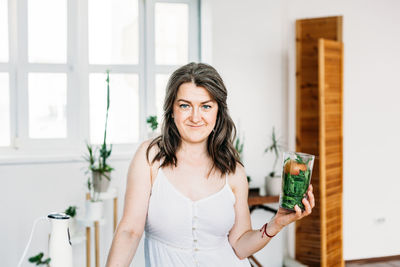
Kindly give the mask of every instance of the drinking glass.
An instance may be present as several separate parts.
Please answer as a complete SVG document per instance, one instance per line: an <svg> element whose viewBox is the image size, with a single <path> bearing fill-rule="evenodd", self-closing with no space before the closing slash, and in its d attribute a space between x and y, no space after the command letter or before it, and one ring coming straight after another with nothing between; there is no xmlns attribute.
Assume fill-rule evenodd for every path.
<svg viewBox="0 0 400 267"><path fill-rule="evenodd" d="M309 154L297 152L284 152L283 157L282 189L280 196L280 207L284 208L288 210L294 210L294 206L297 204L302 210L305 210L302 200L306 195L307 190L310 184L312 172L314 161L315 156Z"/></svg>

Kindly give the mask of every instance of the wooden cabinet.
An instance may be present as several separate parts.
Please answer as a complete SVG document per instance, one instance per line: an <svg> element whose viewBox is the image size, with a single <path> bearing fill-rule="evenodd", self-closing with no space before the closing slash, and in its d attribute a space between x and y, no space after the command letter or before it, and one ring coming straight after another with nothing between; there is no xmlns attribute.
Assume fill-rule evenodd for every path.
<svg viewBox="0 0 400 267"><path fill-rule="evenodd" d="M311 215L296 223L296 259L301 262L310 266L344 266L343 253L343 237L342 200L343 188L342 184L343 164L343 138L342 134L343 108L343 54L342 33L342 17L328 17L326 18L305 19L296 21L296 150L316 155L312 179L313 188L316 199L316 206Z"/></svg>

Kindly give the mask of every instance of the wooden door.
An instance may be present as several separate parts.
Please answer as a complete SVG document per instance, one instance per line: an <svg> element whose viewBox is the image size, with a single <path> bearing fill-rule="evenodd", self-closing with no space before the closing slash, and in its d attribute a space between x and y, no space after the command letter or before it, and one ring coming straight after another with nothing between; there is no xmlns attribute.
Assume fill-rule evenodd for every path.
<svg viewBox="0 0 400 267"><path fill-rule="evenodd" d="M296 223L295 258L299 261L310 266L327 266L327 252L332 248L328 244L331 229L326 228L326 203L327 192L327 188L332 185L330 181L327 185L323 179L326 179L320 174L330 175L332 170L327 171L322 169L337 163L328 162L331 158L325 158L325 164L321 167L321 159L324 158L321 154L321 142L320 137L321 125L319 67L319 39L322 38L341 42L342 38L342 17L330 17L296 20L296 151L299 151L316 155L311 183L312 183L316 200L316 205L312 214ZM325 70L330 70L330 67L326 67ZM338 245L342 248L342 242ZM326 127L332 127L327 124Z"/></svg>
<svg viewBox="0 0 400 267"><path fill-rule="evenodd" d="M343 228L342 209L343 183L342 181L343 173L343 133L342 129L343 121L342 117L343 109L343 43L330 40L319 39L318 46L319 90L319 109L320 113L319 120L320 125L319 129L320 171L320 195L321 203L320 207L321 223L321 242L322 266L344 266L342 243L343 243L342 232Z"/></svg>

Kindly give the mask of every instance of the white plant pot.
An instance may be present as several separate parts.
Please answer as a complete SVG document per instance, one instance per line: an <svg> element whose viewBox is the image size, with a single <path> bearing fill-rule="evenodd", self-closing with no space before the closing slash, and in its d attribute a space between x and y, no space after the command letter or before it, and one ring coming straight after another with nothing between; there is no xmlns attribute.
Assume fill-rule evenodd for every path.
<svg viewBox="0 0 400 267"><path fill-rule="evenodd" d="M100 174L99 172L93 171L92 170L92 174L93 188L95 192L107 192L110 182L105 176ZM105 175L107 175L111 180L111 174L110 172L106 172Z"/></svg>
<svg viewBox="0 0 400 267"><path fill-rule="evenodd" d="M259 195L262 196L266 196L267 195L266 190L266 186L261 186L259 189Z"/></svg>
<svg viewBox="0 0 400 267"><path fill-rule="evenodd" d="M272 176L266 176L265 178L266 180L266 184L265 182L266 187L266 191L267 195L272 196L276 196L280 195L282 186L282 177L280 176L270 177Z"/></svg>
<svg viewBox="0 0 400 267"><path fill-rule="evenodd" d="M91 220L100 220L103 216L103 202L101 201L91 202L93 201L87 200L86 203L86 211L85 218Z"/></svg>

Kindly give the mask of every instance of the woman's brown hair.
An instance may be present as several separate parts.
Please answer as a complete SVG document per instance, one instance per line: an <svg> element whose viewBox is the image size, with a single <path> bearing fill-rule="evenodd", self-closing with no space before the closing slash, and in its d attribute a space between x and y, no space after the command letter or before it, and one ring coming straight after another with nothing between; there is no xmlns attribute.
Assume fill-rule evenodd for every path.
<svg viewBox="0 0 400 267"><path fill-rule="evenodd" d="M222 174L235 172L237 163L241 164L239 155L233 145L233 141L236 135L236 128L229 114L226 101L227 99L227 91L222 79L218 73L212 66L202 63L189 63L174 71L169 80L167 86L163 109L164 113L163 118L162 131L161 135L152 140L146 152L147 159L149 162L149 153L151 148L156 145L159 150L151 162L152 165L155 161L163 159L161 167L172 165L177 166L176 152L181 142L181 138L173 119L173 107L180 84L191 82L200 87L204 87L218 104L218 111L216 123L213 130L210 134L207 141L207 149L210 156L213 161L213 165L208 176L214 168L218 169Z"/></svg>

